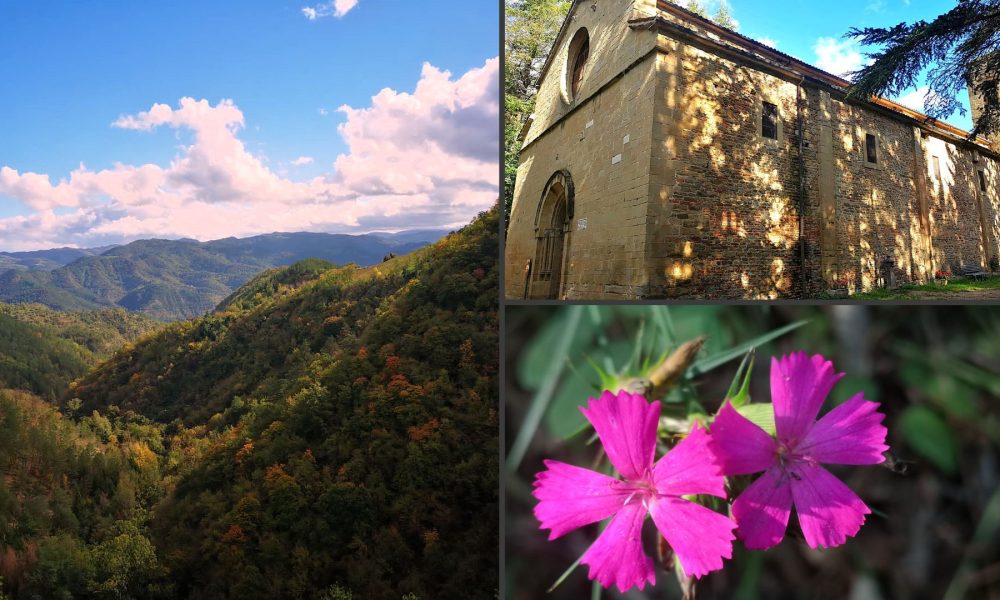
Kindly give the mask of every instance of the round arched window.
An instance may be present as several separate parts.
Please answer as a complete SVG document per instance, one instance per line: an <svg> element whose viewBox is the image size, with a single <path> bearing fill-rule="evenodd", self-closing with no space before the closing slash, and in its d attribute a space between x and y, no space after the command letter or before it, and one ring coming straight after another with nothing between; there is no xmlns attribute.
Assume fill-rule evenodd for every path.
<svg viewBox="0 0 1000 600"><path fill-rule="evenodd" d="M585 28L581 28L574 36L570 44L569 49L567 68L566 74L567 78L566 86L570 100L576 99L581 86L582 81L590 53L589 40L589 34Z"/></svg>

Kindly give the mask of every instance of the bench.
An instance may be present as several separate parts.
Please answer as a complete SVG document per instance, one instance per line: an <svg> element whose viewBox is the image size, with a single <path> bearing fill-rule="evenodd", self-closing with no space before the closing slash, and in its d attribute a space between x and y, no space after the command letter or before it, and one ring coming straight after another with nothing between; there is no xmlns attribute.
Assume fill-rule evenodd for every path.
<svg viewBox="0 0 1000 600"><path fill-rule="evenodd" d="M953 273L956 275L973 279L983 279L991 274L982 270L979 266L958 264L953 269Z"/></svg>

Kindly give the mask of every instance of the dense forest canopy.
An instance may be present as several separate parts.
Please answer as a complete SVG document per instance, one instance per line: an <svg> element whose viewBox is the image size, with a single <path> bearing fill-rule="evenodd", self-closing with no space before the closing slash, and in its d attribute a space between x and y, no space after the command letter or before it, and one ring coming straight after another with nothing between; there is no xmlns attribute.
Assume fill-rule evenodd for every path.
<svg viewBox="0 0 1000 600"><path fill-rule="evenodd" d="M64 392L68 384L124 345L160 327L160 323L122 309L109 309L86 312L62 313L37 304L9 305L0 303L0 389L9 388L26 390L52 401Z"/></svg>
<svg viewBox="0 0 1000 600"><path fill-rule="evenodd" d="M418 251L366 268L336 267L315 259L260 274L203 318L176 323L119 350L109 360L68 386L60 401L63 415L21 392L6 392L0 399L20 409L0 413L0 426L10 429L7 455L0 447L0 463L21 469L37 494L0 504L0 522L19 524L5 533L6 553L0 567L4 588L18 597L35 598L494 598L497 591L498 272L497 207L460 231ZM28 424L37 412L53 423L47 429Z"/></svg>

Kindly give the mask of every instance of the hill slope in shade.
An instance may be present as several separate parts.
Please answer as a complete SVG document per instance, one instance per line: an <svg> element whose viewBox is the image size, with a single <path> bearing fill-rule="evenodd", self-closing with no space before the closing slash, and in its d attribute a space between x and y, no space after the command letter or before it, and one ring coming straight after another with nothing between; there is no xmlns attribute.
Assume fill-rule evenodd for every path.
<svg viewBox="0 0 1000 600"><path fill-rule="evenodd" d="M277 233L240 239L230 238L201 243L193 240L142 240L110 249L98 256L83 256L66 265L50 270L10 270L0 273L0 301L14 303L40 303L58 310L84 310L118 306L166 321L197 317L207 312L256 274L266 269L291 264L307 258L317 258L337 264L355 263L364 266L378 263L389 254L404 254L431 241L435 232L419 232L415 235L404 233L391 235L349 235L314 233Z"/></svg>
<svg viewBox="0 0 1000 600"><path fill-rule="evenodd" d="M496 207L459 232L415 252L371 267L334 267L313 260L261 274L223 302L214 313L192 321L177 323L123 350L82 379L64 398L65 406L83 415L115 415L121 421L156 424L161 434L158 455L165 497L152 505L147 528L174 598L319 598L335 585L359 598L494 598L497 590L498 354L498 224Z"/></svg>
<svg viewBox="0 0 1000 600"><path fill-rule="evenodd" d="M92 312L60 313L41 305L12 305L0 304L0 388L22 389L51 400L61 395L72 380L83 375L102 360L110 357L115 350L162 325L148 318L119 309L106 309Z"/></svg>

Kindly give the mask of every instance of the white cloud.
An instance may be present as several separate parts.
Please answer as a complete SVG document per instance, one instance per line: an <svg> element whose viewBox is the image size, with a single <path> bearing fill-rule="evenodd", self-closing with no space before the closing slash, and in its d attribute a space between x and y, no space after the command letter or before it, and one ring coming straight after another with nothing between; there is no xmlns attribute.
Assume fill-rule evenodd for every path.
<svg viewBox="0 0 1000 600"><path fill-rule="evenodd" d="M413 92L383 89L364 107L341 106L338 110L347 116L338 129L349 149L335 159L335 170L303 182L290 180L269 168L261 155L250 151L239 137L245 125L244 114L231 99L212 104L204 99L182 98L176 106L155 103L146 111L119 117L111 126L141 132L167 127L193 132L193 142L184 146L167 166L115 164L112 168L95 171L81 165L56 183L46 174L19 171L11 166L0 166L0 197L14 197L33 210L30 214L0 219L1 250L24 250L69 245L92 246L152 236L191 237L204 240L282 230L365 231L421 227L457 227L494 203L499 193L497 124L499 116L499 60L494 58L458 77L426 63ZM290 164L306 165L314 159L302 155ZM267 215L266 219L245 218L238 215Z"/></svg>
<svg viewBox="0 0 1000 600"><path fill-rule="evenodd" d="M322 116L326 117L329 113L329 112L326 108L322 108L322 107L318 109L318 113Z"/></svg>
<svg viewBox="0 0 1000 600"><path fill-rule="evenodd" d="M762 44L771 48L777 48L777 42L770 38L765 36L756 40L758 43Z"/></svg>
<svg viewBox="0 0 1000 600"><path fill-rule="evenodd" d="M857 44L852 40L841 41L831 37L820 37L814 46L814 50L816 54L816 66L830 73L846 78L849 73L858 70L866 61Z"/></svg>
<svg viewBox="0 0 1000 600"><path fill-rule="evenodd" d="M370 107L357 109L344 105L337 109L348 117L337 129L351 147L351 154L338 156L334 163L343 183L358 193L417 193L430 191L445 173L450 173L452 180L470 184L480 184L497 179L495 159L499 152L497 121L499 113L499 60L491 58L483 67L471 70L454 81L449 71L442 71L427 63L423 66L421 79L413 93L402 93L386 88L375 96Z"/></svg>
<svg viewBox="0 0 1000 600"><path fill-rule="evenodd" d="M922 113L925 111L924 105L926 97L935 98L935 93L928 86L924 85L895 99L897 103Z"/></svg>
<svg viewBox="0 0 1000 600"><path fill-rule="evenodd" d="M315 20L322 17L333 16L340 19L357 5L358 0L330 0L312 7L305 7L301 10L308 20Z"/></svg>
<svg viewBox="0 0 1000 600"><path fill-rule="evenodd" d="M865 10L870 12L879 13L885 12L886 7L885 4L885 0L872 0L866 5Z"/></svg>

